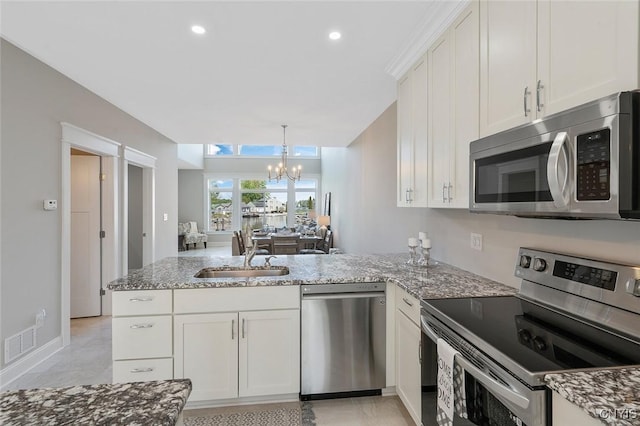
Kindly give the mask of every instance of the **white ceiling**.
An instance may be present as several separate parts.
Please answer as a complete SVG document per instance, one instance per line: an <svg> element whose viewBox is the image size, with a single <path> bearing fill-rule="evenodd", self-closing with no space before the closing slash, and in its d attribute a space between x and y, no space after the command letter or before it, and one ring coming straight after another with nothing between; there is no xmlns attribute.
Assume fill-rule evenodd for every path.
<svg viewBox="0 0 640 426"><path fill-rule="evenodd" d="M395 100L395 78L385 72L385 68L407 45L435 2L426 1L259 1L220 1L172 2L163 1L115 2L1 1L1 34L6 39L178 143L214 143L279 144L283 141L280 124L287 123L287 144L330 146L346 146ZM189 30L194 23L207 28L205 36L197 36ZM342 39L336 43L327 38L331 30L342 31Z"/></svg>

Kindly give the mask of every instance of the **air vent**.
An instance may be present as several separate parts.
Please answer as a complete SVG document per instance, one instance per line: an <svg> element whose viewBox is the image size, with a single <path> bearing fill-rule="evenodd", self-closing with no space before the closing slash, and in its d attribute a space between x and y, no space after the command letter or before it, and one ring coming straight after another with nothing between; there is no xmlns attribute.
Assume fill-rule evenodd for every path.
<svg viewBox="0 0 640 426"><path fill-rule="evenodd" d="M23 331L5 339L5 354L4 359L5 363L10 362L24 354L30 351L36 347L36 328L32 326L24 330Z"/></svg>

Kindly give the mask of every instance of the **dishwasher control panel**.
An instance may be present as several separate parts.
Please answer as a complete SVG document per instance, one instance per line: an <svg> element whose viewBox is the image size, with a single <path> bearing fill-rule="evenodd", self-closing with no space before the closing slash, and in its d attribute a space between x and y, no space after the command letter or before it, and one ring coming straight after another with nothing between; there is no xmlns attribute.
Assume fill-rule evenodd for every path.
<svg viewBox="0 0 640 426"><path fill-rule="evenodd" d="M308 294L332 294L347 293L370 292L380 292L384 293L387 285L383 282L369 282L355 283L349 282L351 283L337 283L323 284L303 285L301 288L301 293L302 297Z"/></svg>

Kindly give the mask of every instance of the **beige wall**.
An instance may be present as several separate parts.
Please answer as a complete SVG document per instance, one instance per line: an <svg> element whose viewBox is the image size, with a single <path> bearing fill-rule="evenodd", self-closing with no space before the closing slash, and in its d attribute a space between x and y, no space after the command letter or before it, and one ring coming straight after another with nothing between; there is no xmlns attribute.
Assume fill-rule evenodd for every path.
<svg viewBox="0 0 640 426"><path fill-rule="evenodd" d="M471 214L466 210L395 207L396 191L396 104L390 107L348 147L323 150L323 188L332 192L332 227L336 232L337 244L347 252L379 252L406 251L407 236L417 236L417 231L427 231L432 241L433 257L492 279L517 287L520 281L513 276L518 247L525 246L558 251L640 265L640 222L620 221L581 221L538 219L527 219L508 216ZM483 234L483 251L475 251L470 248L470 232Z"/></svg>
<svg viewBox="0 0 640 426"><path fill-rule="evenodd" d="M67 122L156 157L156 259L176 254L177 204L177 147L172 141L3 39L1 49L1 181L1 282L1 314L0 343L5 338L34 324L36 311L44 307L48 314L45 326L38 330L38 347L61 335L61 205L57 211L44 211L41 204L43 199L61 199L61 122ZM161 219L164 212L170 217L166 223Z"/></svg>

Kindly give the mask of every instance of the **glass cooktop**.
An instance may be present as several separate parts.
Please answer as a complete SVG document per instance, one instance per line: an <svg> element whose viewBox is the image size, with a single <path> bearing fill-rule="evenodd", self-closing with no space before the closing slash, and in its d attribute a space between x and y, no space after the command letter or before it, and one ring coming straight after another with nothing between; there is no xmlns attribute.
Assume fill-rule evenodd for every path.
<svg viewBox="0 0 640 426"><path fill-rule="evenodd" d="M500 352L533 374L572 369L600 368L640 364L640 344L607 332L592 325L569 317L514 296L498 296L452 299L432 299L423 301L423 305L431 305L445 317L428 306L424 308L455 331L455 324L471 333L470 342L484 352L490 351L484 344Z"/></svg>

